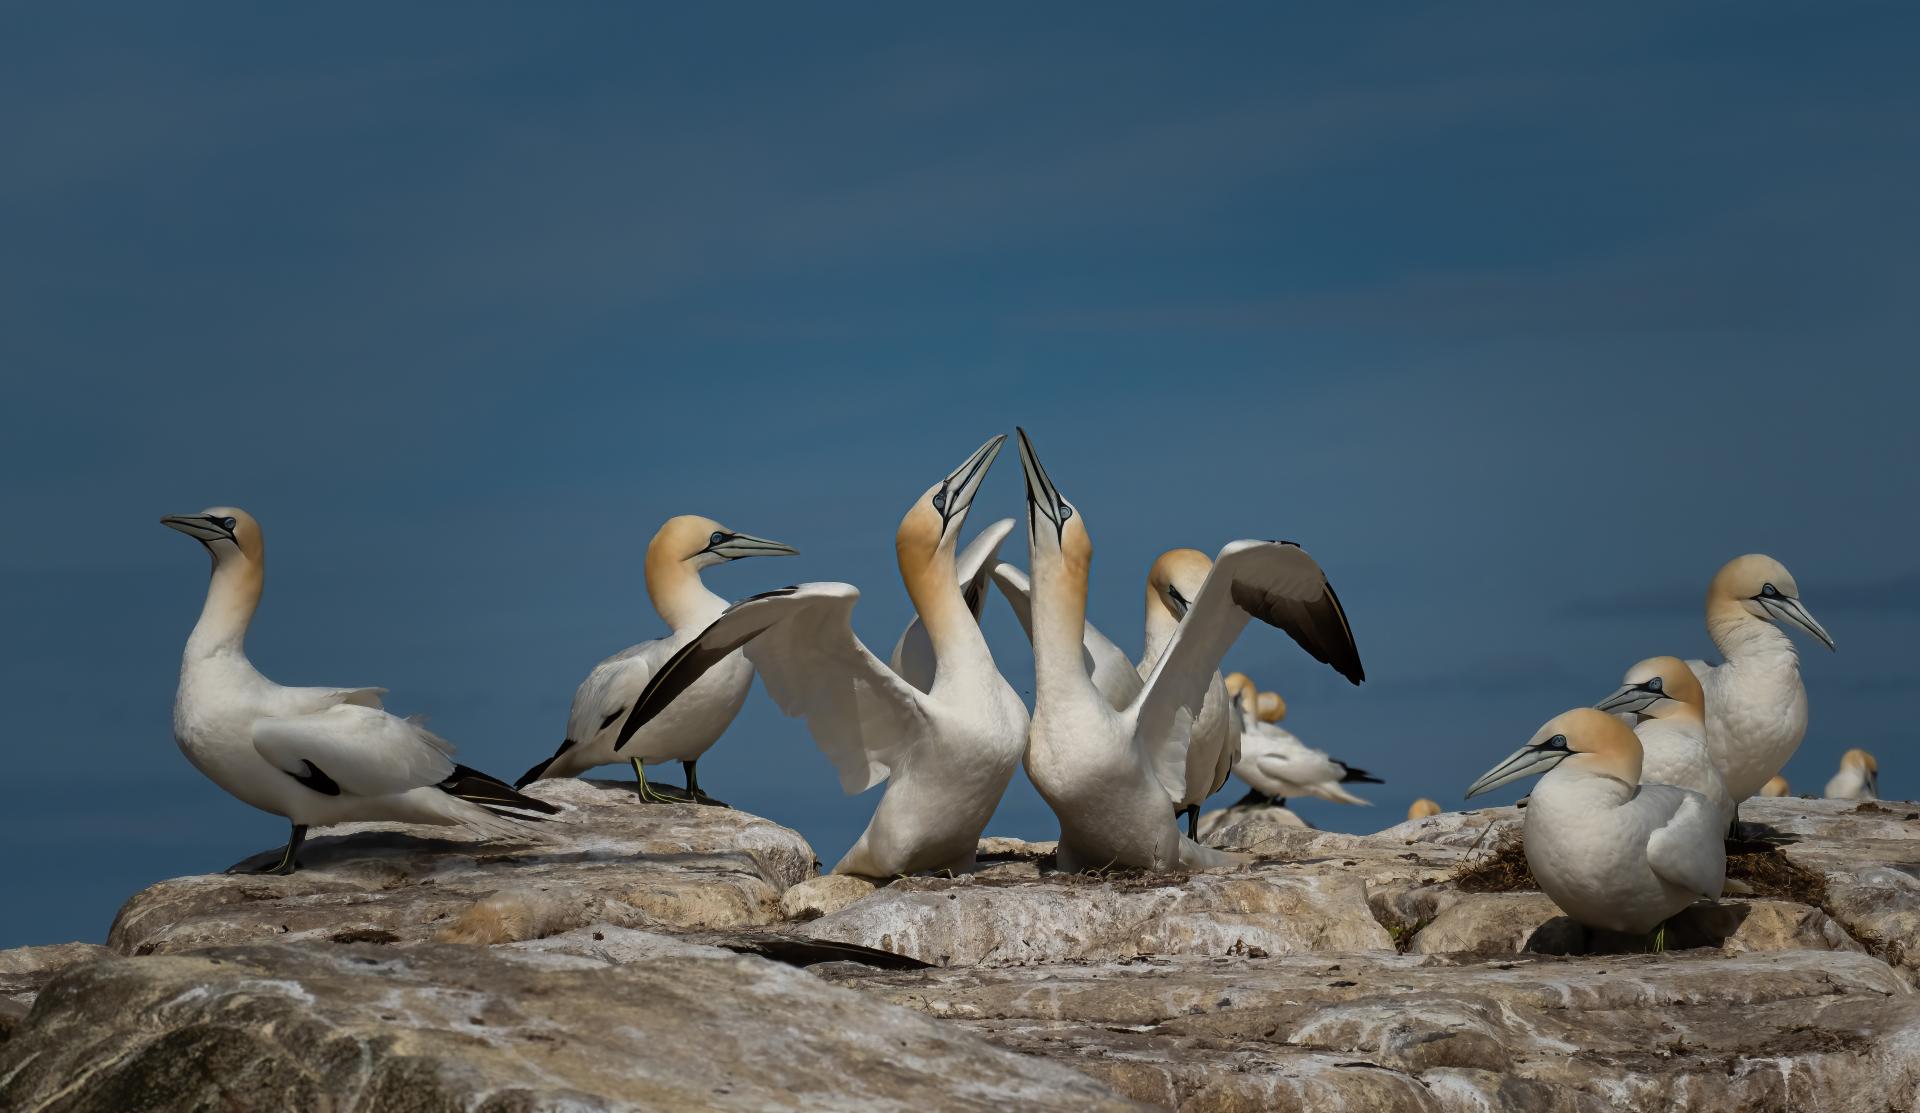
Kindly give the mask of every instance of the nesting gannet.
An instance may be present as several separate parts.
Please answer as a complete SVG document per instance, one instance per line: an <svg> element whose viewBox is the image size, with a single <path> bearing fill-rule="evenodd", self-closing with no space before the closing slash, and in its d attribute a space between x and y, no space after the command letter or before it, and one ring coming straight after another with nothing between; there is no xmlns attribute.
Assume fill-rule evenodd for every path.
<svg viewBox="0 0 1920 1113"><path fill-rule="evenodd" d="M1442 814L1443 810L1437 802L1427 798L1418 798L1410 805L1407 815L1408 820L1416 820Z"/></svg>
<svg viewBox="0 0 1920 1113"><path fill-rule="evenodd" d="M1763 785L1757 795L1765 797L1784 797L1789 795L1791 790L1789 781L1783 776L1776 775Z"/></svg>
<svg viewBox="0 0 1920 1113"><path fill-rule="evenodd" d="M1761 554L1742 555L1721 568L1712 581L1706 597L1706 627L1725 662L1715 667L1698 660L1686 662L1699 677L1706 696L1708 748L1734 804L1749 797L1785 766L1803 739L1809 712L1794 645L1776 623L1784 621L1807 631L1832 650L1835 642L1802 604L1793 576L1777 561Z"/></svg>
<svg viewBox="0 0 1920 1113"><path fill-rule="evenodd" d="M699 790L696 762L721 737L744 703L751 686L754 668L739 654L733 654L710 669L617 754L615 745L621 724L658 667L726 609L728 601L704 587L701 570L742 558L796 554L796 548L734 531L706 517L683 515L666 520L647 547L644 569L647 590L654 607L672 631L667 637L639 643L597 664L577 689L570 710L565 738L553 755L525 772L516 783L522 787L537 779L578 775L598 766L630 761L640 798L649 802L689 801L724 806ZM685 791L648 783L643 765L681 761L686 781Z"/></svg>
<svg viewBox="0 0 1920 1113"><path fill-rule="evenodd" d="M838 768L843 789L852 794L888 781L868 828L834 870L879 879L929 870L966 868L1026 746L1027 709L999 672L957 580L954 552L968 509L1005 436L994 437L914 503L898 526L896 545L900 573L934 649L935 676L928 692L919 691L871 653L852 632L851 613L860 592L843 583L807 583L756 596L730 608L661 668L622 727L622 740L718 660L744 646L774 701L789 715L804 718L814 739Z"/></svg>
<svg viewBox="0 0 1920 1113"><path fill-rule="evenodd" d="M413 719L401 719L381 710L382 688L286 688L264 677L245 656L244 640L264 585L264 539L258 522L239 508L215 507L197 514L165 517L162 523L201 542L212 557L212 575L203 610L186 644L174 710L174 733L181 750L201 772L242 802L289 819L292 831L280 861L265 872L289 875L297 866L296 855L309 827L370 820L465 826L487 835L522 839L527 829L511 821L557 812L555 806L522 795L505 783L453 761L454 746Z"/></svg>
<svg viewBox="0 0 1920 1113"><path fill-rule="evenodd" d="M1238 862L1242 858L1206 848L1181 834L1166 807L1168 796L1183 800L1189 719L1200 714L1221 659L1251 616L1284 629L1307 651L1358 684L1364 676L1346 618L1320 567L1298 546L1284 542L1234 541L1223 548L1137 697L1117 711L1093 683L1083 656L1086 596L1092 545L1084 520L1047 477L1024 431L1018 431L1027 491L1032 596L1030 622L1036 673L1036 702L1025 763L1030 779L1060 820L1059 863L1069 871L1120 865L1150 869L1195 868Z"/></svg>
<svg viewBox="0 0 1920 1113"><path fill-rule="evenodd" d="M988 526L961 551L956 561L956 575L970 614L978 622L984 601L987 581L998 558L998 549L1015 525L1014 519L1001 519ZM937 661L932 642L921 619L916 615L909 623L896 644L889 662L894 671L922 692L930 691L935 678Z"/></svg>
<svg viewBox="0 0 1920 1113"><path fill-rule="evenodd" d="M1371 803L1340 786L1355 783L1383 783L1380 779L1309 746L1276 723L1286 715L1285 702L1276 693L1255 691L1250 682L1238 691L1237 702L1241 717L1240 755L1232 771L1251 787L1242 804L1262 799L1273 805L1283 805L1289 797L1311 796L1337 803L1366 806Z"/></svg>
<svg viewBox="0 0 1920 1113"><path fill-rule="evenodd" d="M1569 916L1587 926L1623 933L1647 933L1700 897L1719 898L1725 880L1724 817L1704 796L1678 787L1640 783L1641 747L1633 732L1611 714L1588 708L1565 712L1542 727L1528 744L1477 780L1466 793L1469 798L1527 776L1544 773L1524 813L1524 847L1530 870L1544 892Z"/></svg>
<svg viewBox="0 0 1920 1113"><path fill-rule="evenodd" d="M1603 712L1631 715L1636 721L1633 728L1643 751L1641 783L1670 785L1700 793L1731 822L1733 803L1707 749L1703 690L1694 673L1679 658L1664 656L1642 660L1628 670L1619 689L1595 706Z"/></svg>
<svg viewBox="0 0 1920 1113"><path fill-rule="evenodd" d="M1198 550L1183 548L1163 552L1150 567L1146 587L1145 633L1142 656L1136 665L1089 621L1085 626L1082 651L1095 687L1115 709L1123 709L1137 696L1211 570L1211 560ZM1185 791L1168 788L1177 813L1186 815L1189 837L1198 839L1200 805L1225 783L1239 754L1240 723L1222 679L1215 674L1199 715L1192 719L1184 772L1179 779ZM1012 565L1000 564L993 576L1032 640L1030 586L1026 575Z"/></svg>
<svg viewBox="0 0 1920 1113"><path fill-rule="evenodd" d="M1852 748L1843 755L1838 772L1826 785L1824 796L1830 799L1879 800L1877 759L1865 749Z"/></svg>

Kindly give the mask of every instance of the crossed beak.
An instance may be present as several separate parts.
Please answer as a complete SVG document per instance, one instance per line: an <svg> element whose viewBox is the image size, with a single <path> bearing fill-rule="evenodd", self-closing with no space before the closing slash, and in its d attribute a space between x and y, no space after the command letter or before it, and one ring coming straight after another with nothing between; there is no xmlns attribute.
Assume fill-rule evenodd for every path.
<svg viewBox="0 0 1920 1113"><path fill-rule="evenodd" d="M1467 799L1527 777L1548 772L1572 754L1565 749L1551 749L1531 744L1517 751L1473 783L1465 794Z"/></svg>
<svg viewBox="0 0 1920 1113"><path fill-rule="evenodd" d="M954 471L947 477L936 497L936 507L942 515L943 523L950 525L961 524L987 473L1006 439L1005 433L993 437L977 449Z"/></svg>
<svg viewBox="0 0 1920 1113"><path fill-rule="evenodd" d="M1763 608L1776 619L1796 626L1815 637L1831 651L1836 649L1834 640L1798 599L1777 596L1773 597L1762 596L1758 599Z"/></svg>

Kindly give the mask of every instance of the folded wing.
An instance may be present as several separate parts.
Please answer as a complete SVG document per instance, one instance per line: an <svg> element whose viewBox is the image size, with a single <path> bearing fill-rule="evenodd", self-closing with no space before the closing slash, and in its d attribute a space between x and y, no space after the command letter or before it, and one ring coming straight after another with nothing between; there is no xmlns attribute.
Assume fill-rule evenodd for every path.
<svg viewBox="0 0 1920 1113"><path fill-rule="evenodd" d="M274 766L323 792L330 783L336 791L368 798L398 794L444 781L454 772L453 745L414 720L399 718L381 710L345 703L314 714L256 719L252 733L255 749Z"/></svg>

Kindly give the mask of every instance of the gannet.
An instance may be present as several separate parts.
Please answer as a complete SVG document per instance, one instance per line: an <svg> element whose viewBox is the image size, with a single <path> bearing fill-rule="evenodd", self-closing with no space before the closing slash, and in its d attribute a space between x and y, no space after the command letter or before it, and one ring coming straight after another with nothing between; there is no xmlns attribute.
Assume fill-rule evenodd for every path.
<svg viewBox="0 0 1920 1113"><path fill-rule="evenodd" d="M1058 857L1061 868L1074 872L1117 866L1152 869L1201 868L1243 861L1243 857L1212 850L1181 834L1166 806L1168 798L1184 799L1188 723L1182 719L1200 714L1220 660L1251 616L1286 630L1305 650L1358 684L1364 676L1345 615L1319 566L1299 546L1284 542L1234 541L1224 547L1137 697L1117 711L1094 684L1084 658L1086 596L1092 544L1082 517L1049 480L1023 430L1017 430L1026 483L1032 591L1030 625L1035 663L1036 701L1025 761L1028 775L1061 823Z"/></svg>
<svg viewBox="0 0 1920 1113"><path fill-rule="evenodd" d="M1670 785L1699 793L1720 810L1727 821L1732 819L1733 803L1707 749L1703 690L1694 673L1679 658L1664 656L1641 660L1628 670L1619 689L1595 706L1603 712L1631 715L1636 721L1632 728L1643 750L1641 783Z"/></svg>
<svg viewBox="0 0 1920 1113"><path fill-rule="evenodd" d="M1687 662L1701 681L1707 702L1707 744L1731 799L1738 805L1784 768L1804 737L1809 713L1794 644L1775 623L1783 621L1807 631L1832 650L1834 641L1801 603L1796 583L1785 567L1771 557L1751 553L1727 563L1713 578L1706 597L1706 627L1726 662L1713 667L1700 660Z"/></svg>
<svg viewBox="0 0 1920 1113"><path fill-rule="evenodd" d="M1544 773L1524 813L1524 847L1530 870L1544 892L1570 917L1590 927L1625 933L1647 933L1700 897L1719 898L1725 878L1724 816L1701 794L1668 785L1640 784L1641 746L1631 730L1610 714L1590 708L1567 711L1545 724L1525 746L1477 780L1466 792L1468 798L1528 776Z"/></svg>
<svg viewBox="0 0 1920 1113"><path fill-rule="evenodd" d="M1866 749L1852 748L1843 755L1838 772L1826 785L1824 796L1830 799L1879 800L1877 760Z"/></svg>
<svg viewBox="0 0 1920 1113"><path fill-rule="evenodd" d="M505 783L453 761L454 746L413 719L400 719L381 709L382 688L286 688L264 677L248 660L243 643L264 585L264 538L258 522L239 508L214 507L197 514L164 517L162 523L199 541L212 556L212 575L202 612L186 644L174 710L174 735L183 753L203 774L241 801L290 820L291 833L280 860L263 872L285 875L297 869L297 853L310 826L369 821L465 826L488 836L525 839L527 829L510 819L534 819L559 809L521 794Z"/></svg>
<svg viewBox="0 0 1920 1113"><path fill-rule="evenodd" d="M1232 771L1250 786L1250 791L1235 806L1264 802L1279 807L1292 797L1312 796L1332 802L1366 806L1371 803L1340 787L1350 783L1384 783L1377 777L1332 758L1323 751L1310 747L1276 724L1287 715L1285 701L1275 692L1260 692L1246 674L1234 673L1225 680L1241 722L1240 753Z"/></svg>
<svg viewBox="0 0 1920 1113"><path fill-rule="evenodd" d="M1408 820L1416 820L1442 814L1443 810L1437 802L1427 798L1418 798L1410 805L1407 815Z"/></svg>
<svg viewBox="0 0 1920 1113"><path fill-rule="evenodd" d="M1790 783L1784 776L1776 775L1763 785L1758 794L1764 797L1784 797L1790 794Z"/></svg>
<svg viewBox="0 0 1920 1113"><path fill-rule="evenodd" d="M1014 519L997 520L987 527L961 551L956 561L956 576L969 612L977 623L980 617L988 579L998 559L998 549L1015 525ZM936 655L924 624L916 613L896 643L889 662L894 671L922 692L930 691L936 675Z"/></svg>
<svg viewBox="0 0 1920 1113"><path fill-rule="evenodd" d="M652 605L671 630L667 637L639 643L597 664L578 687L570 709L565 737L555 753L523 774L516 783L521 787L541 778L575 776L598 766L630 761L640 799L649 802L689 801L725 807L698 788L696 762L720 738L746 701L754 668L738 653L716 664L625 747L625 753L614 752L620 726L657 667L727 609L728 601L706 588L699 575L704 569L742 558L796 554L797 550L784 544L736 532L706 517L683 515L668 519L650 540L644 560L645 583ZM684 790L649 783L643 765L681 761L687 782Z"/></svg>
<svg viewBox="0 0 1920 1113"><path fill-rule="evenodd" d="M935 673L929 691L919 691L871 653L852 632L851 613L860 592L846 583L805 583L736 603L663 665L621 728L621 742L718 660L744 646L774 701L789 715L804 718L815 741L837 766L844 791L858 793L886 780L887 787L864 833L833 871L882 879L929 870L970 868L978 842L1024 751L1028 716L1025 706L999 672L957 580L954 552L968 509L1005 436L994 437L914 503L898 526L896 545L900 573L934 649Z"/></svg>

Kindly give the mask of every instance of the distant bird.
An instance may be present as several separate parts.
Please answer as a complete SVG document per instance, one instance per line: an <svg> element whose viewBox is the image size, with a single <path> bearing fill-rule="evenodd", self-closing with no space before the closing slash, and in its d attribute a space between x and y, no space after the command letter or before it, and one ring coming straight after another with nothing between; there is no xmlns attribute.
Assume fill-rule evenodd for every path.
<svg viewBox="0 0 1920 1113"><path fill-rule="evenodd" d="M1879 800L1877 759L1865 749L1852 748L1843 755L1838 772L1827 783L1824 794L1827 799L1866 800Z"/></svg>
<svg viewBox="0 0 1920 1113"><path fill-rule="evenodd" d="M1710 584L1706 601L1706 627L1726 662L1713 667L1700 660L1687 662L1701 681L1706 699L1707 745L1731 799L1737 806L1783 769L1802 741L1808 720L1807 700L1794 645L1775 623L1788 623L1806 631L1832 650L1834 641L1802 603L1796 583L1785 567L1771 557L1751 553L1723 565Z"/></svg>
<svg viewBox="0 0 1920 1113"><path fill-rule="evenodd" d="M1643 749L1641 783L1670 785L1699 793L1720 809L1727 822L1732 820L1733 803L1707 748L1703 688L1687 664L1676 657L1666 656L1641 660L1628 670L1619 689L1595 706L1603 712L1628 714L1636 720L1633 729Z"/></svg>
<svg viewBox="0 0 1920 1113"><path fill-rule="evenodd" d="M1569 916L1588 927L1635 934L1661 929L1655 948L1664 944L1664 922L1699 898L1718 899L1725 883L1724 817L1705 797L1685 789L1640 783L1641 747L1633 732L1612 715L1590 708L1565 712L1545 724L1528 744L1476 781L1465 794L1470 798L1527 776L1543 774L1523 815L1526 862L1542 890Z"/></svg>
<svg viewBox="0 0 1920 1113"><path fill-rule="evenodd" d="M1147 578L1144 644L1140 661L1133 663L1088 621L1082 644L1094 686L1114 709L1122 710L1136 698L1210 572L1212 561L1196 549L1182 548L1163 552L1151 566ZM1177 776L1163 777L1163 783L1180 782L1185 791L1168 790L1177 814L1185 814L1189 838L1199 839L1199 806L1224 784L1239 756L1241 727L1223 682L1216 672L1199 715L1193 718L1183 769ZM1001 564L994 577L1032 639L1030 588L1026 575L1010 565Z"/></svg>
<svg viewBox="0 0 1920 1113"><path fill-rule="evenodd" d="M1327 755L1324 751L1308 746L1290 732L1274 724L1287 713L1284 701L1274 692L1258 692L1242 673L1229 678L1236 693L1235 702L1241 717L1240 755L1232 771L1251 787L1249 793L1236 806L1260 803L1282 807L1289 798L1311 796L1337 803L1369 807L1370 802L1344 789L1343 784L1383 783L1379 778Z"/></svg>
<svg viewBox="0 0 1920 1113"><path fill-rule="evenodd" d="M1185 799L1187 727L1182 718L1200 715L1221 659L1252 616L1284 629L1307 651L1358 684L1364 676L1345 615L1318 565L1300 547L1284 542L1234 541L1223 548L1136 698L1117 711L1092 681L1084 654L1086 600L1092 545L1083 518L1049 479L1024 431L1018 431L1028 502L1029 559L1032 577L1030 628L1035 662L1036 704L1027 749L1026 772L1061 824L1058 861L1069 872L1118 866L1152 869L1199 868L1240 862L1244 858L1210 849L1181 834L1167 807L1168 798Z"/></svg>
<svg viewBox="0 0 1920 1113"><path fill-rule="evenodd" d="M1436 802L1427 798L1418 798L1410 805L1407 816L1408 820L1416 820L1438 815L1443 813L1442 807Z"/></svg>
<svg viewBox="0 0 1920 1113"><path fill-rule="evenodd" d="M1785 797L1791 794L1790 782L1783 776L1777 775L1764 784L1757 795L1765 797Z"/></svg>
<svg viewBox="0 0 1920 1113"><path fill-rule="evenodd" d="M514 821L557 812L556 806L522 795L505 783L453 761L454 746L412 719L400 719L380 709L383 688L288 688L272 682L255 669L245 654L244 640L264 586L264 538L257 520L238 508L215 507L197 514L164 517L162 523L199 541L212 556L212 575L203 610L186 645L173 713L176 742L195 767L240 801L290 820L291 834L279 862L263 871L285 876L297 868L297 854L310 826L369 821L465 826L487 836L522 839L529 829Z"/></svg>
<svg viewBox="0 0 1920 1113"><path fill-rule="evenodd" d="M852 632L851 613L860 592L846 583L809 583L765 593L731 606L660 668L624 723L616 749L719 661L744 647L773 699L786 714L805 718L810 734L837 767L844 791L858 793L886 780L887 787L866 830L833 871L876 878L972 866L977 844L1024 751L1028 718L1025 706L998 670L958 581L955 552L965 518L988 468L1006 438L991 439L915 502L897 527L896 548L901 576L932 645L935 677L924 693L871 653Z"/></svg>
<svg viewBox="0 0 1920 1113"><path fill-rule="evenodd" d="M696 761L721 737L744 703L753 681L753 667L738 653L726 657L652 720L647 730L617 754L614 742L637 697L662 663L727 609L728 601L706 588L699 573L705 569L743 558L796 554L796 548L734 531L707 517L684 515L667 519L647 547L644 569L647 591L655 609L671 630L667 637L639 643L597 664L577 689L570 710L565 738L553 755L525 772L517 783L521 788L538 779L574 776L600 766L630 761L640 799L649 802L688 802L726 806L699 790ZM649 783L643 765L681 761L685 775L685 790Z"/></svg>

